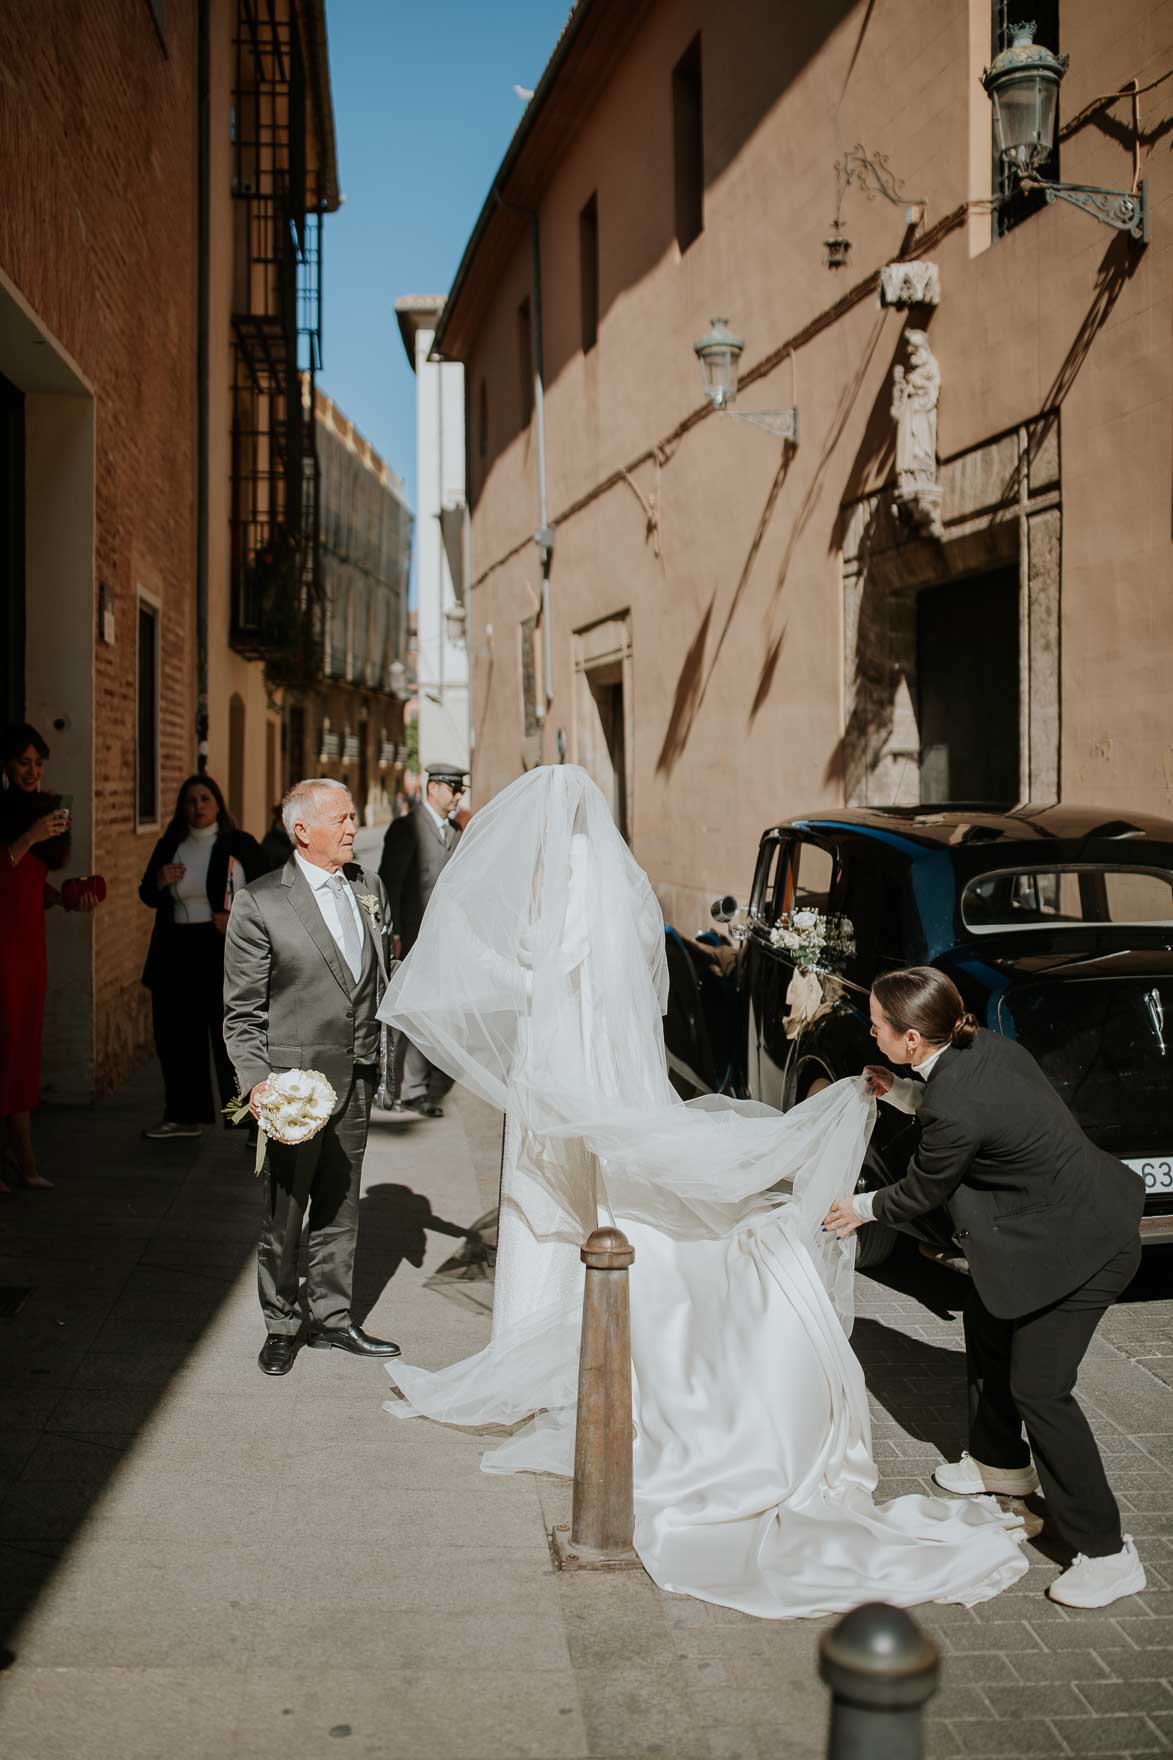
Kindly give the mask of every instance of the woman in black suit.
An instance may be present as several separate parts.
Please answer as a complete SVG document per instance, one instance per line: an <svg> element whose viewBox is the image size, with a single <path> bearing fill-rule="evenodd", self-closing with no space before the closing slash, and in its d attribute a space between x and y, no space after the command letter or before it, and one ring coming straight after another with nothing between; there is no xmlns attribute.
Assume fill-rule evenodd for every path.
<svg viewBox="0 0 1173 1760"><path fill-rule="evenodd" d="M950 979L933 967L889 973L874 983L871 999L872 1033L886 1059L910 1067L924 1087L897 1080L879 1065L866 1071L872 1092L918 1113L922 1138L903 1179L886 1188L835 1203L824 1226L843 1237L869 1219L896 1226L945 1205L973 1279L964 1317L970 1396L970 1449L959 1462L940 1464L933 1477L945 1489L958 1493L1027 1495L1042 1482L1049 1517L1076 1555L1072 1566L1049 1587L1052 1598L1076 1607L1101 1607L1144 1588L1145 1574L1130 1536L1122 1536L1120 1518L1090 1426L1072 1393L1080 1364L1102 1315L1129 1285L1140 1263L1139 1224L1145 1196L1138 1176L1090 1142L1028 1051L1015 1041L979 1028Z"/></svg>
<svg viewBox="0 0 1173 1760"><path fill-rule="evenodd" d="M206 775L190 776L180 787L172 820L155 847L139 888L140 899L157 913L141 982L151 991L155 1043L165 1081L164 1119L143 1134L150 1139L197 1136L215 1117L209 1058L214 1062L222 1106L235 1095L235 1080L223 1040L223 986L224 940L233 893L265 871L265 863L255 839L235 827L216 782Z"/></svg>

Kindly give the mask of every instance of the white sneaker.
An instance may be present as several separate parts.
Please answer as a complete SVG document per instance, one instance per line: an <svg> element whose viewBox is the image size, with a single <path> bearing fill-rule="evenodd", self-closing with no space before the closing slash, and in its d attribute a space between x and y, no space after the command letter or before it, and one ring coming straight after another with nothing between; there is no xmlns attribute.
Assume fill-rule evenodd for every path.
<svg viewBox="0 0 1173 1760"><path fill-rule="evenodd" d="M1122 1551L1107 1556L1093 1557L1077 1554L1070 1567L1049 1586L1048 1593L1051 1599L1064 1605L1084 1609L1101 1608L1121 1598L1140 1593L1146 1586L1146 1575L1131 1536L1125 1535Z"/></svg>
<svg viewBox="0 0 1173 1760"><path fill-rule="evenodd" d="M981 1463L964 1450L958 1462L941 1462L932 1474L934 1482L947 1491L962 1495L988 1494L1024 1497L1038 1489L1039 1481L1033 1465L1019 1468L995 1467Z"/></svg>
<svg viewBox="0 0 1173 1760"><path fill-rule="evenodd" d="M200 1125L184 1123L163 1119L157 1126L144 1130L142 1136L149 1140L157 1140L175 1138L194 1138L202 1136L203 1130Z"/></svg>

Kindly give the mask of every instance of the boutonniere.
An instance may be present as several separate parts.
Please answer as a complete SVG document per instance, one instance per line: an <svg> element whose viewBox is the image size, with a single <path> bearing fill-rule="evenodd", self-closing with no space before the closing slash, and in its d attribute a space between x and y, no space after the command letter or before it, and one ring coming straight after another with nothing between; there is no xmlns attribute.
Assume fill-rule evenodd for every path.
<svg viewBox="0 0 1173 1760"><path fill-rule="evenodd" d="M361 907L367 914L373 926L377 926L379 921L379 901L377 895L370 893L358 893L358 900Z"/></svg>

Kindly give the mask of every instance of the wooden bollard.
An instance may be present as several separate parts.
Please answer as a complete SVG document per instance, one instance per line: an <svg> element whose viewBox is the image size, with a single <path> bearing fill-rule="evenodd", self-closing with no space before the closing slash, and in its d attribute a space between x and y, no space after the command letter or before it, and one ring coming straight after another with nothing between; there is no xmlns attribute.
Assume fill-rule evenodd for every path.
<svg viewBox="0 0 1173 1760"><path fill-rule="evenodd" d="M923 1707L939 1686L940 1652L907 1612L884 1603L869 1603L853 1609L820 1638L818 1671L833 1693L827 1755L829 1760L921 1760L923 1753Z"/></svg>
<svg viewBox="0 0 1173 1760"><path fill-rule="evenodd" d="M628 1270L636 1255L624 1235L614 1227L596 1228L580 1251L586 1269L581 1332L572 1523L554 1528L554 1550L561 1568L638 1568L639 1561L632 1548L634 1521L632 1449L632 1386Z"/></svg>

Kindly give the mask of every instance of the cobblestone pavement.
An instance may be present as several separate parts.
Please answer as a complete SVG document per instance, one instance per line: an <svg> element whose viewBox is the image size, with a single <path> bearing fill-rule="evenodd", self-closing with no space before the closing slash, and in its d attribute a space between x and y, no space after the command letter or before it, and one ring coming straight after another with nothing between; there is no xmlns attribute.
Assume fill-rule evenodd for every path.
<svg viewBox="0 0 1173 1760"><path fill-rule="evenodd" d="M151 1071L90 1112L44 1114L37 1127L54 1193L19 1193L0 1205L0 1285L32 1287L15 1319L0 1319L0 1661L0 1751L7 1760L317 1760L336 1754L394 1760L645 1760L813 1760L825 1751L827 1704L814 1664L821 1622L768 1623L656 1591L644 1576L560 1577L551 1569L545 1532L568 1512L566 1482L481 1476L477 1438L387 1418L383 1372L335 1353L305 1352L285 1379L262 1378L252 1263L260 1199L241 1140L217 1131L198 1143L145 1144L138 1131L157 1114L157 1078ZM1150 1755L1173 1743L1173 1425L1171 1261L1160 1252L1100 1332L1080 1383L1150 1575L1150 1592L1101 1614L1065 1613L1041 1592L1059 1566L1035 1540L1030 1575L992 1604L917 1610L943 1652L943 1684L928 1725L927 1756ZM376 1121L364 1179L356 1306L374 1331L400 1339L414 1360L437 1365L476 1350L486 1335L488 1286L436 1281L459 1233L496 1199L499 1121L463 1096L444 1119L398 1131ZM868 1370L884 1493L927 1489L933 1461L962 1443L960 1281L911 1257L860 1283L856 1347Z"/></svg>

